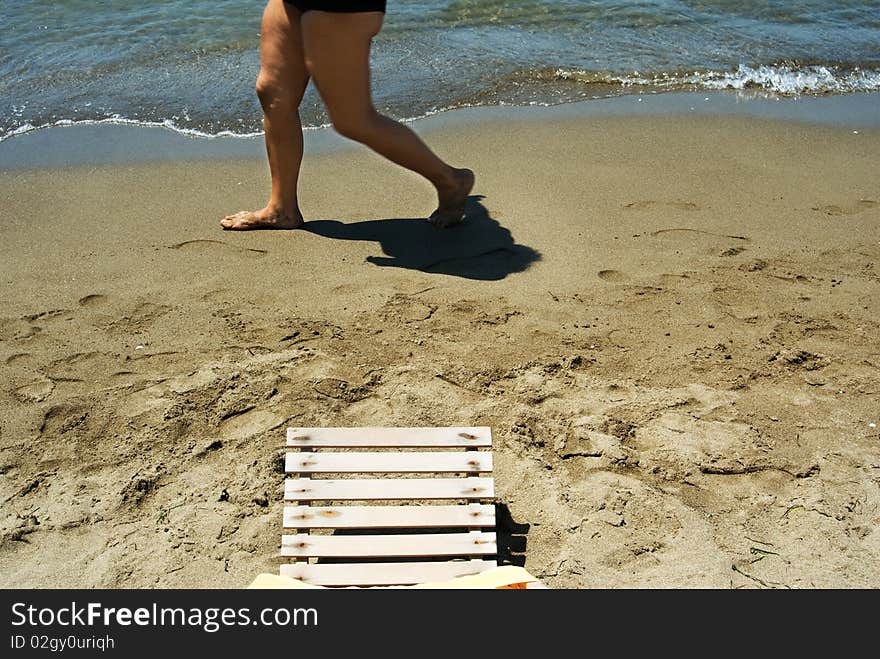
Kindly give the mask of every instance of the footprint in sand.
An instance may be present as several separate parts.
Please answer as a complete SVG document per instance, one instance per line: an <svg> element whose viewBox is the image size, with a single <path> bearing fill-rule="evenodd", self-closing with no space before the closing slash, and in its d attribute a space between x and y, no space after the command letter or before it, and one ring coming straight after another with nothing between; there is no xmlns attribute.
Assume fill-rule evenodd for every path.
<svg viewBox="0 0 880 659"><path fill-rule="evenodd" d="M25 320L16 318L0 318L0 341L15 340L20 340L30 338L41 332L41 328Z"/></svg>
<svg viewBox="0 0 880 659"><path fill-rule="evenodd" d="M809 283L811 280L811 278L807 276L798 274L796 275L783 275L768 273L769 276L783 281L797 283Z"/></svg>
<svg viewBox="0 0 880 659"><path fill-rule="evenodd" d="M130 357L130 362L136 362L141 364L150 362L152 360L156 360L161 364L167 363L168 357L180 354L179 352L175 351L159 351L161 352L145 353L141 352Z"/></svg>
<svg viewBox="0 0 880 659"><path fill-rule="evenodd" d="M42 423L39 429L41 435L57 436L66 433L84 423L88 419L89 411L87 407L79 405L73 405L63 404L54 406L45 412Z"/></svg>
<svg viewBox="0 0 880 659"><path fill-rule="evenodd" d="M103 329L116 333L132 334L143 330L174 310L171 306L145 301L141 301L127 309L127 313L106 324Z"/></svg>
<svg viewBox="0 0 880 659"><path fill-rule="evenodd" d="M382 311L383 316L392 318L407 323L423 321L429 319L437 309L436 306L427 304L402 294L394 294L384 305Z"/></svg>
<svg viewBox="0 0 880 659"><path fill-rule="evenodd" d="M607 270L602 270L597 273L597 276L604 281L617 282L625 281L629 278L622 272L617 270L611 269L605 269Z"/></svg>
<svg viewBox="0 0 880 659"><path fill-rule="evenodd" d="M235 293L229 289L218 289L209 291L203 294L200 299L205 302L212 303L216 303L220 302L224 303L228 303L232 300L237 299Z"/></svg>
<svg viewBox="0 0 880 659"><path fill-rule="evenodd" d="M52 379L58 381L97 381L104 378L110 373L118 369L119 358L113 354L91 351L92 352L73 353L52 361L46 368L47 375Z"/></svg>
<svg viewBox="0 0 880 659"><path fill-rule="evenodd" d="M149 301L143 301L133 307L125 319L134 324L140 324L153 321L169 313L173 308L167 305L154 303Z"/></svg>
<svg viewBox="0 0 880 659"><path fill-rule="evenodd" d="M47 378L16 388L12 394L22 403L36 403L45 401L53 393L55 386L54 382Z"/></svg>
<svg viewBox="0 0 880 659"><path fill-rule="evenodd" d="M99 294L91 294L83 297L79 299L78 304L83 307L92 307L97 306L103 304L107 300L106 296Z"/></svg>
<svg viewBox="0 0 880 659"><path fill-rule="evenodd" d="M14 366L12 365L20 366L24 365L29 362L33 361L33 356L29 353L16 353L6 358L5 364L9 366Z"/></svg>
<svg viewBox="0 0 880 659"><path fill-rule="evenodd" d="M660 282L665 286L673 286L685 283L685 281L690 279L690 275L686 274L663 273L659 277Z"/></svg>
<svg viewBox="0 0 880 659"><path fill-rule="evenodd" d="M854 215L873 208L880 206L880 202L866 199L861 199L854 203L846 205L836 205L836 204L813 207L812 210L823 213L830 216L841 216Z"/></svg>
<svg viewBox="0 0 880 659"><path fill-rule="evenodd" d="M746 236L717 233L700 229L681 227L659 229L650 233L652 237L662 240L668 240L670 245L677 247L693 248L712 256L730 257L740 254L746 249L743 245L751 242L750 238Z"/></svg>
<svg viewBox="0 0 880 659"><path fill-rule="evenodd" d="M266 255L269 251L260 249L238 247L221 241L206 239L198 239L183 242L173 245L168 246L169 249L182 250L195 253L200 253L213 254L222 252L231 253L236 253L254 258L258 258Z"/></svg>
<svg viewBox="0 0 880 659"><path fill-rule="evenodd" d="M226 420L220 425L219 436L223 441L242 440L273 430L285 423L286 418L270 410L258 410L254 409Z"/></svg>
<svg viewBox="0 0 880 659"><path fill-rule="evenodd" d="M313 385L314 390L325 396L351 403L364 399L370 395L370 389L369 385L353 385L347 381L334 378L324 378Z"/></svg>
<svg viewBox="0 0 880 659"><path fill-rule="evenodd" d="M144 377L133 371L125 370L119 370L108 375L114 386L130 386L136 383Z"/></svg>
<svg viewBox="0 0 880 659"><path fill-rule="evenodd" d="M671 201L649 200L641 200L628 203L623 206L625 209L640 210L649 209L658 206L665 206L685 211L696 211L702 209L697 203L686 201Z"/></svg>
<svg viewBox="0 0 880 659"><path fill-rule="evenodd" d="M722 234L699 229L687 228L668 228L654 231L650 234L655 237L660 237L664 235L689 234L697 234L746 242L751 242L751 239L745 236Z"/></svg>
<svg viewBox="0 0 880 659"><path fill-rule="evenodd" d="M616 328L609 331L606 336L608 343L619 348L628 349L644 344L645 340L644 332L635 328Z"/></svg>

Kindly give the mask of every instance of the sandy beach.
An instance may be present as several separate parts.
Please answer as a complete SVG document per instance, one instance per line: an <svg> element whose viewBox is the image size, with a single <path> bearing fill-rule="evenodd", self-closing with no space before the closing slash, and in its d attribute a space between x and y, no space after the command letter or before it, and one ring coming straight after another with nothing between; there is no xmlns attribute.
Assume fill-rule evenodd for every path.
<svg viewBox="0 0 880 659"><path fill-rule="evenodd" d="M277 572L283 475L280 465L285 426L491 426L495 437L496 487L520 538L512 557L553 588L634 587L880 587L880 131L731 115L561 116L536 108L529 117L418 125L428 141L449 162L474 169L478 179L465 226L443 232L421 221L435 206L428 184L356 145L306 155L300 185L304 231L223 233L219 217L265 203L268 170L262 158L136 162L3 171L0 177L0 582L5 587L243 587L259 572Z"/></svg>

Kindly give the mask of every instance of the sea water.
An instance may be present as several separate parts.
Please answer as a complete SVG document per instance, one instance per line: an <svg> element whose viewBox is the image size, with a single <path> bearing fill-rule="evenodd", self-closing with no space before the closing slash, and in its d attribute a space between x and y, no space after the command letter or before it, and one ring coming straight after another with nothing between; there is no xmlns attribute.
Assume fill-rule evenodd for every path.
<svg viewBox="0 0 880 659"><path fill-rule="evenodd" d="M880 1L816 0L389 0L384 27L372 49L374 100L380 111L400 119L416 118L456 107L491 105L546 105L625 94L708 89L747 94L791 96L857 93L880 90ZM253 135L261 131L261 111L253 88L259 68L260 19L264 3L251 0L157 0L147 3L130 0L1 0L0 5L0 140L46 126L98 121L160 125L198 136ZM300 111L306 126L326 125L327 117L316 91L310 85Z"/></svg>

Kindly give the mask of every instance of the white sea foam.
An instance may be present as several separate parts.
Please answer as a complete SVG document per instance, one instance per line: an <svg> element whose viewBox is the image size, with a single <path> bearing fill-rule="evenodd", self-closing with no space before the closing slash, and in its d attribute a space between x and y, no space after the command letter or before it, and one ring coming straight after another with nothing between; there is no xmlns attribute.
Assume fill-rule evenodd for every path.
<svg viewBox="0 0 880 659"><path fill-rule="evenodd" d="M38 125L27 123L10 130L0 136L1 142L14 136L48 128L90 125L117 125L162 128L190 137L211 139L220 138L254 138L264 136L264 131L248 132L237 132L229 130L224 130L213 133L177 125L172 118L161 121L147 121L128 118L116 114L102 119L90 119L82 120L62 119ZM408 123L464 107L475 107L474 104L467 103L434 108L426 111L422 114L400 118L401 122ZM318 130L330 128L333 124L327 123L303 127L304 130Z"/></svg>
<svg viewBox="0 0 880 659"><path fill-rule="evenodd" d="M38 128L29 123L26 123L16 128L11 130L5 135L0 136L0 141L12 136L21 134L29 132Z"/></svg>
<svg viewBox="0 0 880 659"><path fill-rule="evenodd" d="M758 89L784 96L794 96L808 94L837 94L859 92L880 91L880 71L859 69L843 70L828 66L814 66L794 67L786 65L772 65L753 67L741 65L734 71L696 71L690 74L664 73L651 76L642 75L636 72L630 75L606 75L577 70L557 69L554 75L559 79L593 83L619 84L625 87L641 86L667 88L695 87L716 90L735 90Z"/></svg>
<svg viewBox="0 0 880 659"><path fill-rule="evenodd" d="M27 123L10 130L0 136L0 142L15 136L45 128L104 124L162 128L191 137L212 139L219 138L253 138L263 136L263 131L237 133L230 130L224 130L213 133L177 125L172 119L166 119L162 121L143 121L114 115L106 118L81 120L63 119L38 125ZM304 127L308 130L328 127L326 124L321 126L312 126Z"/></svg>
<svg viewBox="0 0 880 659"><path fill-rule="evenodd" d="M742 65L734 73L704 74L699 84L710 89L738 89L759 88L785 95L864 92L880 90L880 71L856 69L849 71L841 71L825 66L811 66L796 68L788 66L762 66L755 68Z"/></svg>
<svg viewBox="0 0 880 659"><path fill-rule="evenodd" d="M837 94L880 91L880 70L855 68L841 69L830 66L805 66L771 65L755 67L741 65L734 71L695 71L691 73L663 73L652 75L637 72L621 75L561 68L524 73L524 77L539 83L564 80L583 85L582 89L574 93L580 98L602 98L589 92L596 85L618 85L623 88L643 87L653 89L653 93L677 89L754 90L773 95L786 96ZM224 130L213 132L178 125L174 119L147 121L128 118L116 114L105 118L84 120L62 119L37 125L27 122L0 134L0 142L19 135L46 128L65 126L105 124L163 128L189 137L206 139L227 138L253 138L262 136L264 131L242 132ZM463 107L473 107L485 104L469 102L434 107L414 116L406 116L402 121L409 122ZM522 103L533 106L554 106L560 101L552 96L542 99L529 99ZM496 96L489 105L519 105ZM327 123L317 126L309 126L305 129L322 129L331 126ZM520 76L515 85L522 84Z"/></svg>

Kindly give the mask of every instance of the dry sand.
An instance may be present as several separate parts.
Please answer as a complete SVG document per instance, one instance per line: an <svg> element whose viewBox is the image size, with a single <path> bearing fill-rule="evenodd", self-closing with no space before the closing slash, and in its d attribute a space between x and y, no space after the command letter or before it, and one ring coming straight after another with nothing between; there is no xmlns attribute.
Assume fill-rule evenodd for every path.
<svg viewBox="0 0 880 659"><path fill-rule="evenodd" d="M277 570L283 476L278 461L285 426L488 425L494 430L497 492L516 524L526 568L554 587L880 587L880 402L880 134L744 118L630 118L489 122L430 131L429 142L445 157L478 173L468 225L443 233L418 220L434 208L427 184L362 149L306 157L300 191L309 231L224 234L216 224L222 214L263 203L267 173L263 161L173 163L8 172L0 180L0 412L1 586L242 587L259 572Z"/></svg>

